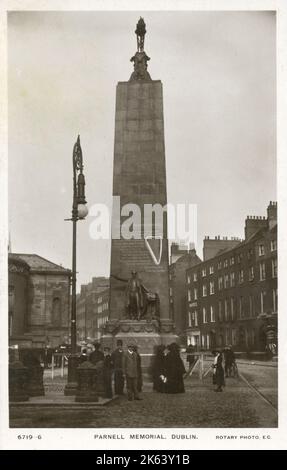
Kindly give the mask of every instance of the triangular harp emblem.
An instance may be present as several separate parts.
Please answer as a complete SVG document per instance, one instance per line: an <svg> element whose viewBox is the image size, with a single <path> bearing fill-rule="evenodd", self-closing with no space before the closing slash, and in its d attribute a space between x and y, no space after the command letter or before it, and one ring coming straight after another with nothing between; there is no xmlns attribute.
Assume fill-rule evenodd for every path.
<svg viewBox="0 0 287 470"><path fill-rule="evenodd" d="M162 253L162 237L158 235L154 236L147 236L143 239L145 239L145 243L152 258L155 264L155 265L159 265L161 261ZM151 245L151 241L155 241L158 240L159 242L159 250L158 257L156 257L156 255Z"/></svg>

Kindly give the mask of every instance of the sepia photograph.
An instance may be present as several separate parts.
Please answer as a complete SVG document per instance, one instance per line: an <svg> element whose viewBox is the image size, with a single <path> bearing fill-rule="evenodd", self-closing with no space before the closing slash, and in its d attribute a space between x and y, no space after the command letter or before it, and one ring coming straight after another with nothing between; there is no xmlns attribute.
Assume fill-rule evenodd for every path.
<svg viewBox="0 0 287 470"><path fill-rule="evenodd" d="M8 361L0 365L7 377L7 418L10 432L22 430L19 439L31 439L35 448L49 430L60 436L69 430L90 432L93 440L122 448L131 440L138 445L189 446L204 432L215 430L219 442L229 429L242 446L253 437L262 447L268 431L278 431L278 363L279 359L278 306L278 273L277 41L277 9L253 10L132 9L82 10L78 2L76 9L12 9L7 12L7 224L1 258L6 273L0 287L7 310L1 327Z"/></svg>

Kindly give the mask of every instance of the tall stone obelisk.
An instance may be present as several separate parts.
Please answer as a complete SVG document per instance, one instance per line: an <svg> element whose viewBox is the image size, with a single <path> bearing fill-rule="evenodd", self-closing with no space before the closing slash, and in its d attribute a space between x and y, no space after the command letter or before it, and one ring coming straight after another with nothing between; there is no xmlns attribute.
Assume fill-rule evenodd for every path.
<svg viewBox="0 0 287 470"><path fill-rule="evenodd" d="M144 21L141 17L136 28L137 42L137 51L131 60L134 64L134 70L128 82L119 82L117 86L115 128L113 188L114 203L112 221L114 235L120 233L120 227L129 217L126 204L136 204L141 213L141 225L132 227L137 234L135 238L126 239L122 232L119 237L112 239L111 256L110 318L105 330L104 340L115 344L116 339L121 338L126 345L131 340L139 346L140 353L147 356L152 354L155 345L176 341L169 305L168 243L167 234L167 219L166 214L160 231L153 220L151 231L153 236L146 235L144 224L144 208L146 204L159 204L163 207L167 204L162 83L158 80L152 80L147 70L148 57L144 50L144 42L146 30Z"/></svg>

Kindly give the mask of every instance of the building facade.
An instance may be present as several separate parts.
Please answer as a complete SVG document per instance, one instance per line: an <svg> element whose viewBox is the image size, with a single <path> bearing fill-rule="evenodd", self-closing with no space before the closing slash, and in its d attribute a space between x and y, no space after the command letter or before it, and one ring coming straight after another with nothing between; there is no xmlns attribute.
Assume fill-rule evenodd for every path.
<svg viewBox="0 0 287 470"><path fill-rule="evenodd" d="M267 217L260 217L248 216L245 222L245 240L236 244L235 248L221 250L213 257L206 260L187 270L186 275L187 303L187 320L188 326L186 330L187 342L195 345L200 349L206 349L221 348L231 344L236 351L264 351L268 348L277 348L277 315L278 311L277 292L277 206L276 202L270 202L267 211Z"/></svg>
<svg viewBox="0 0 287 470"><path fill-rule="evenodd" d="M81 292L77 296L77 335L78 341L90 341L99 340L101 336L101 331L108 319L109 315L109 279L104 277L94 277L90 283L81 286Z"/></svg>
<svg viewBox="0 0 287 470"><path fill-rule="evenodd" d="M49 347L54 348L68 340L70 287L70 271L35 254L19 254L9 253L8 258L9 308L9 345L16 345L20 348L36 348L41 349Z"/></svg>
<svg viewBox="0 0 287 470"><path fill-rule="evenodd" d="M187 327L186 318L186 304L187 300L186 285L186 270L201 262L201 260L197 255L195 249L189 250L187 246L185 249L174 243L171 245L171 256L170 258L172 262L169 267L169 292L170 308L175 326L175 333L179 336L180 342L185 343L185 335L184 333Z"/></svg>

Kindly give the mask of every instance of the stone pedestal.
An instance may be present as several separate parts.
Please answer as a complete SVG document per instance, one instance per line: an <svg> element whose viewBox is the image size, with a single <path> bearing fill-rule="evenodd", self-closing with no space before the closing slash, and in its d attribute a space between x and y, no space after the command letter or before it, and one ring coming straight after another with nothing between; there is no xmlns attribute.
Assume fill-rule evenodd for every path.
<svg viewBox="0 0 287 470"><path fill-rule="evenodd" d="M164 344L170 344L178 341L178 337L174 332L174 327L173 322L168 320L159 322L155 320L149 322L145 320L138 321L132 320L120 320L117 322L113 321L106 324L105 330L102 339L103 346L108 346L112 349L116 348L117 340L122 340L123 344L123 348L126 352L129 343L138 347L138 351L141 356L142 368L145 378L150 377L153 358L155 354L157 346Z"/></svg>
<svg viewBox="0 0 287 470"><path fill-rule="evenodd" d="M98 402L98 395L96 389L96 381L97 377L96 372L96 367L90 361L86 361L78 367L77 370L78 385L75 398L75 402Z"/></svg>

